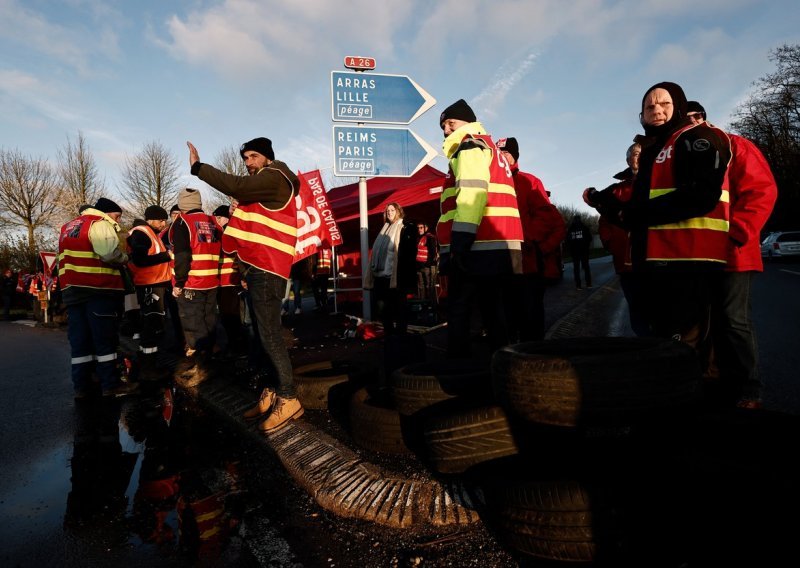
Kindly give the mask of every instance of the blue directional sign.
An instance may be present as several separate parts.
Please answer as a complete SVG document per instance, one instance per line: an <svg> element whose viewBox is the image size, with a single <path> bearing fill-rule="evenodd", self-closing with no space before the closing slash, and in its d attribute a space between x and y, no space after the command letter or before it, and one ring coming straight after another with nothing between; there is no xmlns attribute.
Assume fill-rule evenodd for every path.
<svg viewBox="0 0 800 568"><path fill-rule="evenodd" d="M333 125L334 164L334 176L391 177L410 177L437 155L437 151L409 129L405 128L373 127Z"/></svg>
<svg viewBox="0 0 800 568"><path fill-rule="evenodd" d="M436 104L436 100L407 76L337 71L332 71L331 76L332 102L332 120L337 121L370 123L408 124Z"/></svg>

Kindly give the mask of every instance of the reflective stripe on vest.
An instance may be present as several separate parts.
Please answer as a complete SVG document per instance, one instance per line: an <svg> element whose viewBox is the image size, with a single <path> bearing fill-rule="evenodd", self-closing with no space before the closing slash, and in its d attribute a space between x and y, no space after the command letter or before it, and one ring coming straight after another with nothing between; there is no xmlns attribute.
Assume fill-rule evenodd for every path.
<svg viewBox="0 0 800 568"><path fill-rule="evenodd" d="M155 265L139 267L132 261L127 264L133 278L134 284L138 286L144 286L166 282L171 280L174 268L171 270L170 262L163 262ZM148 252L148 256L153 256L162 253L167 252L167 248L149 225L138 225L130 230L129 234L132 235L135 230L144 233L150 240L150 246ZM127 252L131 252L130 246Z"/></svg>
<svg viewBox="0 0 800 568"><path fill-rule="evenodd" d="M332 253L330 249L318 249L317 265L316 270L317 275L328 275L332 273Z"/></svg>
<svg viewBox="0 0 800 568"><path fill-rule="evenodd" d="M241 280L235 257L227 254L228 253L223 253L221 257L220 270L220 286L225 287L236 286L240 284Z"/></svg>
<svg viewBox="0 0 800 568"><path fill-rule="evenodd" d="M437 225L437 237L442 255L449 253L452 231L475 233L475 239L471 251L512 249L521 250L521 242L524 240L512 175L507 162L488 135L466 135L464 140L470 138L480 142L493 154L489 169L489 180L477 179L461 179L457 188L451 164L440 199L441 216ZM455 220L464 214L457 210L457 198L463 189L469 190L486 191L486 203L482 211L471 211L469 217L480 218L479 225ZM460 158L457 152L451 161L456 161ZM462 202L461 207L469 207Z"/></svg>
<svg viewBox="0 0 800 568"><path fill-rule="evenodd" d="M428 239L428 235L424 234L418 241L417 250L416 261L420 263L428 263L428 249L427 245Z"/></svg>
<svg viewBox="0 0 800 568"><path fill-rule="evenodd" d="M240 204L233 213L222 237L223 250L228 254L236 254L241 261L266 271L288 279L294 258L297 238L297 223L295 199L293 194L281 209L269 209L258 202ZM286 178L290 185L290 180Z"/></svg>
<svg viewBox="0 0 800 568"><path fill-rule="evenodd" d="M220 235L215 219L211 216L201 212L178 215L187 226L190 236L191 260L189 273L184 288L199 290L206 290L215 288L219 286L219 267L221 250Z"/></svg>
<svg viewBox="0 0 800 568"><path fill-rule="evenodd" d="M119 269L104 262L94 251L89 236L90 227L96 222L108 222L99 216L91 215L83 215L62 226L59 239L59 281L62 289L66 289L71 286L75 286L99 289L124 290L124 283Z"/></svg>
<svg viewBox="0 0 800 568"><path fill-rule="evenodd" d="M727 258L729 219L729 189L726 175L719 200L713 209L704 215L676 222L648 227L647 242L647 260L658 262L685 261L699 261L726 264ZM650 200L675 191L674 164L674 151L668 151L674 147L680 135L697 126L691 125L679 130L671 136L664 147L667 151L662 153L664 160L654 163L651 178Z"/></svg>

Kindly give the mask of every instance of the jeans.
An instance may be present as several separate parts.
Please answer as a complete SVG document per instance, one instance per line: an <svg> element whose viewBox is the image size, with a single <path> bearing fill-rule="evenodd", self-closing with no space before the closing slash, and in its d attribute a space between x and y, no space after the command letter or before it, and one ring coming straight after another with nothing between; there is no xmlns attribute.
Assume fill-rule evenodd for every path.
<svg viewBox="0 0 800 568"><path fill-rule="evenodd" d="M91 374L93 367L104 391L117 387L120 379L117 364L117 349L119 337L119 321L122 313L121 296L109 294L97 294L82 302L68 306L68 338L71 350L71 374L73 385L76 391L87 391L91 386Z"/></svg>
<svg viewBox="0 0 800 568"><path fill-rule="evenodd" d="M576 287L581 287L581 280L580 271L582 266L584 273L584 279L587 287L591 287L592 283L591 272L588 255L575 255L573 258L573 273Z"/></svg>
<svg viewBox="0 0 800 568"><path fill-rule="evenodd" d="M719 371L720 379L726 390L730 391L731 397L759 400L762 386L758 373L758 351L756 335L752 322L751 309L751 289L754 272L726 272L719 275L712 299L711 332L714 348L714 358Z"/></svg>
<svg viewBox="0 0 800 568"><path fill-rule="evenodd" d="M280 276L249 266L245 273L251 305L254 326L260 339L264 351L271 361L278 375L278 385L276 392L281 398L295 398L296 394L290 358L282 336L281 317L281 304L285 289L286 280Z"/></svg>
<svg viewBox="0 0 800 568"><path fill-rule="evenodd" d="M505 309L509 332L509 341L513 343L525 341L534 341L543 340L545 332L544 326L545 318L544 304L545 284L543 275L538 273L528 273L519 275L513 275L511 282L511 294L505 294Z"/></svg>
<svg viewBox="0 0 800 568"><path fill-rule="evenodd" d="M386 335L391 335L396 333L403 334L407 332L408 322L408 309L406 296L406 292L400 288L390 288L391 277L380 276L374 278L374 300L376 303L377 310L381 315L381 321Z"/></svg>
<svg viewBox="0 0 800 568"><path fill-rule="evenodd" d="M647 293L643 289L642 274L635 272L623 272L619 274L620 284L629 309L629 319L632 330L638 337L645 337L651 335L650 327L647 320L645 308L643 304L643 294Z"/></svg>

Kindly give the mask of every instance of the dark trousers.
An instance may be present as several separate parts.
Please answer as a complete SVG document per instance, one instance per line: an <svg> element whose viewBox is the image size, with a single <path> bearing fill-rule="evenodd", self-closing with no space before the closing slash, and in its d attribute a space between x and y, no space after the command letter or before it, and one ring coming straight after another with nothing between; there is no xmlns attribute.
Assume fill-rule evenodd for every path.
<svg viewBox="0 0 800 568"><path fill-rule="evenodd" d="M328 296L329 274L318 275L313 278L312 283L312 290L314 297L316 306L322 308L327 307L328 301Z"/></svg>
<svg viewBox="0 0 800 568"><path fill-rule="evenodd" d="M417 269L417 297L422 300L428 300L435 306L437 302L436 286L437 270L437 266L422 266Z"/></svg>
<svg viewBox="0 0 800 568"><path fill-rule="evenodd" d="M504 295L506 318L508 323L509 339L511 343L543 340L545 331L544 326L545 316L544 305L545 283L543 275L538 273L529 274L513 275L510 280L511 284L511 293Z"/></svg>
<svg viewBox="0 0 800 568"><path fill-rule="evenodd" d="M141 328L140 343L140 351L145 354L156 353L164 331L165 303L166 286L136 286L137 299L140 307Z"/></svg>
<svg viewBox="0 0 800 568"><path fill-rule="evenodd" d="M286 284L286 280L274 274L249 266L245 274L252 312L253 324L261 341L261 346L277 372L278 380L277 394L284 398L294 398L296 394L290 358L282 336L281 317L281 306Z"/></svg>
<svg viewBox="0 0 800 568"><path fill-rule="evenodd" d="M203 290L183 289L182 293L177 299L180 316L187 347L192 350L210 352L214 343L214 335L216 323L216 300L217 288L209 290Z"/></svg>
<svg viewBox="0 0 800 568"><path fill-rule="evenodd" d="M471 318L473 305L478 305L487 332L491 348L497 349L508 344L508 333L503 296L510 284L508 281L511 276L469 274L452 266L448 276L447 333L447 357L452 358L469 358L473 354L471 346Z"/></svg>
<svg viewBox="0 0 800 568"><path fill-rule="evenodd" d="M587 287L591 287L592 285L591 271L590 267L588 254L586 255L581 254L573 256L573 273L576 287L581 287L581 278L580 271L582 266L584 273L584 280Z"/></svg>
<svg viewBox="0 0 800 568"><path fill-rule="evenodd" d="M165 292L165 305L173 330L175 345L178 351L183 352L183 348L185 344L185 340L178 307L177 300L172 293L172 285L166 287Z"/></svg>
<svg viewBox="0 0 800 568"><path fill-rule="evenodd" d="M245 333L241 320L241 314L239 288L235 286L226 286L218 288L218 295L217 299L220 317L220 321L227 337L227 348L231 351L237 353L243 353L247 350Z"/></svg>
<svg viewBox="0 0 800 568"><path fill-rule="evenodd" d="M751 289L754 272L725 272L717 275L712 296L711 333L714 349L714 358L723 388L729 392L731 398L746 398L756 400L760 398L761 384L758 372L758 353L757 340L751 317Z"/></svg>
<svg viewBox="0 0 800 568"><path fill-rule="evenodd" d="M122 296L109 294L97 294L86 301L67 306L68 320L68 337L71 349L71 375L75 391L85 391L91 387L91 373L93 368L104 391L119 386L119 373L117 365L117 349L119 338L119 323L122 311Z"/></svg>
<svg viewBox="0 0 800 568"><path fill-rule="evenodd" d="M391 278L382 276L374 278L374 296L378 313L381 315L381 321L384 329L384 333L388 335L406 333L408 324L408 311L406 294L405 290L398 288L390 288L390 282Z"/></svg>
<svg viewBox="0 0 800 568"><path fill-rule="evenodd" d="M643 281L642 274L638 272L623 272L619 274L621 287L629 309L629 319L632 330L638 337L645 337L651 335L650 329L646 315L646 310L644 304L645 299L643 295L647 292L643 288Z"/></svg>

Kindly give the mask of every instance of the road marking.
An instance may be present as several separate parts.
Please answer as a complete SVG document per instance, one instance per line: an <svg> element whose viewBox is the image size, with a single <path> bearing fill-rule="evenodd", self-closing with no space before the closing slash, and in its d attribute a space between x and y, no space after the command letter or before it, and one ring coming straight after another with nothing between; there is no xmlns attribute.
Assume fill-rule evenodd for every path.
<svg viewBox="0 0 800 568"><path fill-rule="evenodd" d="M24 325L30 327L35 327L37 323L35 320L14 320L13 324L14 323L21 325Z"/></svg>
<svg viewBox="0 0 800 568"><path fill-rule="evenodd" d="M800 272L784 269L780 269L781 272L785 272L791 274L797 275L800 276Z"/></svg>

